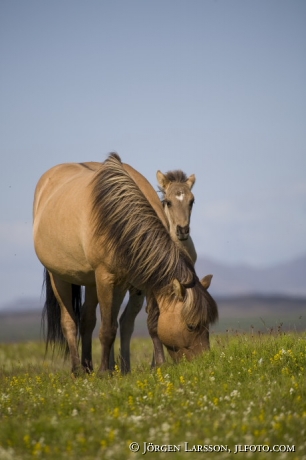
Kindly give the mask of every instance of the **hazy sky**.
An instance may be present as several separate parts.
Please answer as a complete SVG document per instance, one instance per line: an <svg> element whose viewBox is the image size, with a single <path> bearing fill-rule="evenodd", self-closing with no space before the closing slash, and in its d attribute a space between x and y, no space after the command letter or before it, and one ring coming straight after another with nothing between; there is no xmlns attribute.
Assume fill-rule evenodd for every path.
<svg viewBox="0 0 306 460"><path fill-rule="evenodd" d="M42 173L55 164L64 162L103 161L110 151L116 150L124 161L139 170L155 187L157 170L181 169L198 177L193 191L196 198L191 229L198 254L227 263L246 263L258 266L268 266L306 253L306 4L303 0L218 0L158 0L66 1L1 0L0 5L0 38L1 80L0 127L1 175L0 254L1 303L16 297L40 294L42 270L33 250L32 235L32 203L35 186Z"/></svg>

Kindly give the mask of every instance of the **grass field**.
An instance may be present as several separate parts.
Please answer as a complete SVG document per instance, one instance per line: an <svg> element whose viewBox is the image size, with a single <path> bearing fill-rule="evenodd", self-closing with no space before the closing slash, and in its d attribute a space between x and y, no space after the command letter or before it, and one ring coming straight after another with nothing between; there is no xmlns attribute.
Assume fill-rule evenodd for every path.
<svg viewBox="0 0 306 460"><path fill-rule="evenodd" d="M200 457L221 459L244 458L260 459L271 458L272 452L266 453L267 449L274 449L274 456L279 459L306 460L306 333L284 332L280 330L269 334L244 333L212 334L211 351L192 361L175 365L169 362L157 370L150 371L152 347L149 339L133 339L132 344L132 374L122 377L118 369L113 375L101 378L94 374L75 379L71 377L69 363L57 356L44 358L44 344L38 341L0 345L0 460L55 459L110 459L115 460L147 458L195 459ZM99 361L100 351L99 342L94 340L95 364Z"/></svg>

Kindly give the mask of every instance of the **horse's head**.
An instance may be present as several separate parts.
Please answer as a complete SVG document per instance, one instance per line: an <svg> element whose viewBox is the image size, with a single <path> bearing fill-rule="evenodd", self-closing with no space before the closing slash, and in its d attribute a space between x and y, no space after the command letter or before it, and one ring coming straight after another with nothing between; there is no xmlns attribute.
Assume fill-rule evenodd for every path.
<svg viewBox="0 0 306 460"><path fill-rule="evenodd" d="M218 316L218 312L216 303L207 291L211 281L212 275L208 275L200 281L196 280L194 288L188 288L175 279L173 283L172 301L167 306L166 301L160 308L160 312L157 331L160 340L166 347L170 355L175 362L179 361L183 356L190 360L204 351L210 349L209 338L209 324L217 320Z"/></svg>
<svg viewBox="0 0 306 460"><path fill-rule="evenodd" d="M195 176L193 173L188 179L183 171L174 171L166 173L165 175L161 172L157 170L157 178L160 188L160 190L163 194L162 203L163 201L164 210L170 225L170 233L180 240L185 240L188 238L190 230L190 217L194 201L194 197L191 190L195 182Z"/></svg>

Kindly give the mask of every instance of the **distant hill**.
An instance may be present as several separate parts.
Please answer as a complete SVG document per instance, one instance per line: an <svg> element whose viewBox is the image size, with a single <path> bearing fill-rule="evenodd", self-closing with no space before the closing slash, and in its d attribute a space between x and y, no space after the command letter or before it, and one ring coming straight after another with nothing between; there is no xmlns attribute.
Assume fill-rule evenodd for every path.
<svg viewBox="0 0 306 460"><path fill-rule="evenodd" d="M196 264L196 271L200 277L210 273L214 275L210 291L216 295L228 296L233 295L257 294L268 295L286 295L299 297L306 296L306 255L295 260L266 268L256 268L245 265L230 266L202 257L199 258Z"/></svg>
<svg viewBox="0 0 306 460"><path fill-rule="evenodd" d="M297 259L266 268L256 268L246 265L227 265L199 255L196 265L197 274L201 278L207 274L213 274L212 284L209 290L218 303L220 320L211 329L212 333L239 330L245 331L254 330L267 332L279 328L281 324L284 329L301 330L306 330L306 255ZM41 315L44 299L38 296L25 298L18 296L18 289L16 289L16 300L0 304L0 342L10 342L35 339L41 338ZM145 311L144 308L136 319L135 330L135 335L142 336L148 336ZM94 337L98 337L99 318Z"/></svg>
<svg viewBox="0 0 306 460"><path fill-rule="evenodd" d="M306 298L280 296L254 295L249 296L245 295L225 297L214 296L218 304L219 312L219 320L211 329L212 333L220 333L242 331L252 331L256 333L259 331L269 333L273 331L284 330L290 330L299 331L306 330ZM42 339L43 336L41 328L41 307L37 301L36 308L0 311L0 342L13 342ZM147 322L147 315L144 307L136 319L134 336L141 336L148 337ZM98 338L98 332L100 325L99 313L97 312L98 321L94 333L94 337ZM34 307L34 301L25 301L24 306L27 305Z"/></svg>
<svg viewBox="0 0 306 460"><path fill-rule="evenodd" d="M213 277L210 291L213 296L225 298L246 296L250 297L263 296L283 296L299 298L306 297L306 256L304 256L289 262L266 268L256 268L245 265L228 265L220 263L204 257L199 257L196 266L196 270L199 277L212 273ZM17 298L13 301L5 304L1 304L0 313L6 313L41 310L44 302L44 298L35 297L31 298Z"/></svg>
<svg viewBox="0 0 306 460"><path fill-rule="evenodd" d="M1 305L0 311L0 315L2 314L6 314L22 312L27 311L34 311L34 312L38 310L41 311L43 307L44 301L44 299L40 299L36 297L27 297L23 298L17 298L14 300L5 304Z"/></svg>

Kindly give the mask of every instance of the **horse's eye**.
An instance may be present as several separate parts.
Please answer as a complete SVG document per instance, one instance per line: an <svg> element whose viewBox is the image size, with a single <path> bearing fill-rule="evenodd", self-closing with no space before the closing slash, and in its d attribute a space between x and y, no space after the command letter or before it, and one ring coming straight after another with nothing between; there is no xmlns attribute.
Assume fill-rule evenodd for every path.
<svg viewBox="0 0 306 460"><path fill-rule="evenodd" d="M190 208L192 208L194 204L194 200L191 200L189 204Z"/></svg>
<svg viewBox="0 0 306 460"><path fill-rule="evenodd" d="M171 207L172 205L171 201L167 200L165 200L165 202L166 206Z"/></svg>
<svg viewBox="0 0 306 460"><path fill-rule="evenodd" d="M189 332L194 332L196 330L196 326L191 324L187 324L187 328Z"/></svg>

